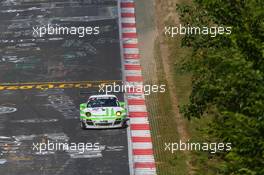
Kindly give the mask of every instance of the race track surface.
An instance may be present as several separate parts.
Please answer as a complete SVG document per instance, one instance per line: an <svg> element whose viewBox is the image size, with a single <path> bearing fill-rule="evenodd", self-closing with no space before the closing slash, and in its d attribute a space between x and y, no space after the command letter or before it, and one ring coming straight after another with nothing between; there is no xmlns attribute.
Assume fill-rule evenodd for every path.
<svg viewBox="0 0 264 175"><path fill-rule="evenodd" d="M31 88L22 84L28 84L32 85L49 82L60 84L67 82L79 82L88 81L92 83L97 81L122 80L117 7L117 1L109 0L1 0L0 4L0 175L91 175L104 174L125 175L129 174L127 139L126 129L96 130L81 130L79 124L79 104L85 102L89 95L97 92L99 88L68 88L48 86L43 89ZM100 26L100 34L83 37L76 35L62 35L37 37L33 35L33 27L54 24L79 27ZM81 152L70 150L66 151L58 150L40 152L33 148L33 143L47 143L47 141L55 143L98 143L100 149ZM117 94L120 100L123 101L123 94ZM1 88L8 85L16 88Z"/></svg>

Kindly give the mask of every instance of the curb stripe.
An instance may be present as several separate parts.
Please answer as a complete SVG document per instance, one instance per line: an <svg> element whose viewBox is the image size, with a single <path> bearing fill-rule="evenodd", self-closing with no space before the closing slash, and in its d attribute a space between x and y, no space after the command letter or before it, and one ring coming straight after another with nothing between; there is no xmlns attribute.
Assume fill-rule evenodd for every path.
<svg viewBox="0 0 264 175"><path fill-rule="evenodd" d="M135 38L131 38L133 39L125 39L123 40L123 44L138 44L138 40Z"/></svg>
<svg viewBox="0 0 264 175"><path fill-rule="evenodd" d="M153 153L153 148L151 136L150 131L150 127L146 105L144 93L142 90L143 83L142 68L140 62L139 48L138 41L138 37L136 27L136 22L135 5L134 0L121 0L119 14L120 19L119 23L122 28L120 31L121 39L122 52L124 77L125 85L129 85L133 88L127 87L126 90L125 97L127 102L128 108L128 113L130 120L130 127L128 127L128 137L130 157L129 161L133 163L132 168L130 165L130 175L156 175L156 168L155 161Z"/></svg>
<svg viewBox="0 0 264 175"><path fill-rule="evenodd" d="M135 21L136 23L135 18L129 17L123 17L125 18L121 18L123 24L124 23L135 23Z"/></svg>
<svg viewBox="0 0 264 175"><path fill-rule="evenodd" d="M130 27L126 28L123 28L122 33L136 33L136 28L134 27ZM126 39L122 39L125 40L130 39L132 38L124 38ZM133 38L136 39L138 38Z"/></svg>
<svg viewBox="0 0 264 175"><path fill-rule="evenodd" d="M137 33L123 33L122 36L123 34L123 38L137 38Z"/></svg>
<svg viewBox="0 0 264 175"><path fill-rule="evenodd" d="M126 59L124 59L124 64L126 65L130 65L128 64L133 65L141 65L140 62L140 60L135 58L132 59L128 58ZM142 83L143 83L143 82L142 81Z"/></svg>
<svg viewBox="0 0 264 175"><path fill-rule="evenodd" d="M130 118L135 117L148 117L148 112L129 112L129 116Z"/></svg>
<svg viewBox="0 0 264 175"><path fill-rule="evenodd" d="M131 133L131 137L151 137L150 132L149 130L132 130Z"/></svg>
<svg viewBox="0 0 264 175"><path fill-rule="evenodd" d="M143 77L141 76L126 76L126 81L131 82L142 82L143 81Z"/></svg>
<svg viewBox="0 0 264 175"><path fill-rule="evenodd" d="M122 28L135 28L136 27L136 23L122 23Z"/></svg>
<svg viewBox="0 0 264 175"><path fill-rule="evenodd" d="M128 105L145 105L145 100L139 99L129 99L128 101Z"/></svg>
<svg viewBox="0 0 264 175"><path fill-rule="evenodd" d="M151 149L133 149L133 154L136 155L153 155L153 150Z"/></svg>
<svg viewBox="0 0 264 175"><path fill-rule="evenodd" d="M127 65L129 64L125 65L125 70L141 70L142 69L140 65Z"/></svg>
<svg viewBox="0 0 264 175"><path fill-rule="evenodd" d="M127 59L139 59L140 57L140 55L138 54L124 54L124 58Z"/></svg>
<svg viewBox="0 0 264 175"><path fill-rule="evenodd" d="M132 142L152 142L152 141L151 137L132 137Z"/></svg>
<svg viewBox="0 0 264 175"><path fill-rule="evenodd" d="M132 146L134 150L143 149L153 149L152 144L151 142L132 142Z"/></svg>
<svg viewBox="0 0 264 175"><path fill-rule="evenodd" d="M130 123L137 124L149 124L148 118L146 117L133 117L135 118L130 118Z"/></svg>
<svg viewBox="0 0 264 175"><path fill-rule="evenodd" d="M133 8L122 8L121 10L121 14L124 13L135 13L135 9Z"/></svg>
<svg viewBox="0 0 264 175"><path fill-rule="evenodd" d="M124 49L124 53L129 54L139 54L139 49L137 48L122 48Z"/></svg>
<svg viewBox="0 0 264 175"><path fill-rule="evenodd" d="M121 8L126 8L130 7L131 9L131 7L134 8L135 7L135 3L133 2L121 2Z"/></svg>
<svg viewBox="0 0 264 175"><path fill-rule="evenodd" d="M136 162L138 163L135 163L135 168L155 168L155 163L151 162L140 163Z"/></svg>
<svg viewBox="0 0 264 175"><path fill-rule="evenodd" d="M130 128L131 126L131 130L150 130L150 128L149 124L131 124Z"/></svg>
<svg viewBox="0 0 264 175"><path fill-rule="evenodd" d="M135 88L134 90L129 88L127 88L126 91L127 94L132 94L141 95L145 94L141 91L143 90L138 90L138 92Z"/></svg>
<svg viewBox="0 0 264 175"><path fill-rule="evenodd" d="M134 155L135 162L145 163L146 162L154 162L154 156L152 155Z"/></svg>
<svg viewBox="0 0 264 175"><path fill-rule="evenodd" d="M125 75L128 76L141 76L142 75L142 71L140 70L126 70L126 71ZM139 87L142 89L143 89L143 87Z"/></svg>
<svg viewBox="0 0 264 175"><path fill-rule="evenodd" d="M127 97L127 99L145 99L144 96L144 94L129 94L128 92Z"/></svg>
<svg viewBox="0 0 264 175"><path fill-rule="evenodd" d="M134 111L138 112L138 111L142 112L146 112L146 106L144 105L129 105L128 108L129 111L134 112Z"/></svg>
<svg viewBox="0 0 264 175"><path fill-rule="evenodd" d="M135 13L121 13L121 17L133 17L134 18L135 17Z"/></svg>
<svg viewBox="0 0 264 175"><path fill-rule="evenodd" d="M123 44L123 48L138 48L138 44Z"/></svg>

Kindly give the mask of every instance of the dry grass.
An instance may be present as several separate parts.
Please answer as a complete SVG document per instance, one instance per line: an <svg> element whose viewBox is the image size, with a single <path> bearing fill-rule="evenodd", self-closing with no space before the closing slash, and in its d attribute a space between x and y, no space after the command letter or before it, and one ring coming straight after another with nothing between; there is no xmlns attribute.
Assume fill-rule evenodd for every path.
<svg viewBox="0 0 264 175"><path fill-rule="evenodd" d="M167 89L166 93L153 94L147 98L148 105L149 109L155 109L150 111L152 117L150 120L152 129L157 133L153 134L153 139L155 147L155 152L157 163L158 170L158 174L165 175L175 175L173 174L182 175L187 175L186 155L182 152L176 152L173 154L169 152L164 150L165 148L165 143L169 143L178 142L180 138L178 131L176 118L174 117L175 113L172 109L172 103L169 90ZM155 42L155 52L154 57L157 64L157 74L158 84L168 84L166 79L164 75L164 70L161 58L159 42ZM153 102L156 98L156 102L154 104Z"/></svg>

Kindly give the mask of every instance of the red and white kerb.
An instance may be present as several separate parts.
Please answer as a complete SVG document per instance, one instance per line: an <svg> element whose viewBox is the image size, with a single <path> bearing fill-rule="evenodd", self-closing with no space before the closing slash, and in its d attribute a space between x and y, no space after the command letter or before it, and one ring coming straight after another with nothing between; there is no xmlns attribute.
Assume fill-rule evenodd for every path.
<svg viewBox="0 0 264 175"><path fill-rule="evenodd" d="M130 120L130 136L132 153L133 173L135 175L152 175L156 174L156 167L153 153L152 138L151 140L150 127L148 117L148 113L146 107L144 94L136 92L130 91L125 94L127 99L129 116ZM124 80L126 84L130 84L134 86L139 85L143 85L143 79L141 70L140 59L138 44L138 40L136 28L135 8L135 4L134 0L120 0L121 22L122 51L123 55Z"/></svg>

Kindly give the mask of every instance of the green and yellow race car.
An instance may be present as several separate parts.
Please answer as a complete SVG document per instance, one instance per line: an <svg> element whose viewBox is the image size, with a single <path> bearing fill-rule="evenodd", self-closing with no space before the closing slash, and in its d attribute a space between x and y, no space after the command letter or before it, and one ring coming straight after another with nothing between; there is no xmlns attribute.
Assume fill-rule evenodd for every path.
<svg viewBox="0 0 264 175"><path fill-rule="evenodd" d="M84 129L108 128L122 128L126 126L126 123L128 119L127 116L127 112L125 102L119 102L117 97L114 95L91 95L88 100L87 103L84 103L80 104L80 118L81 128Z"/></svg>

